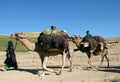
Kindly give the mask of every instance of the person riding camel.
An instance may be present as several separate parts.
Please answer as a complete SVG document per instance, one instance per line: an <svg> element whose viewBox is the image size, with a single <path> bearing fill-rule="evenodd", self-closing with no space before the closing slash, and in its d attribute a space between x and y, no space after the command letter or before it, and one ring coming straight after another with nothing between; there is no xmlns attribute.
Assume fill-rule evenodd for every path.
<svg viewBox="0 0 120 82"><path fill-rule="evenodd" d="M88 41L87 43L85 42L89 40L88 39L92 38L92 34L91 36L90 31L86 31L86 34L83 38L81 42L85 44L85 43L88 44ZM74 51L79 51L79 49L74 49Z"/></svg>
<svg viewBox="0 0 120 82"><path fill-rule="evenodd" d="M93 36L90 34L90 31L86 31L86 35L84 36L82 41L80 42L84 42Z"/></svg>
<svg viewBox="0 0 120 82"><path fill-rule="evenodd" d="M91 36L90 31L86 31L86 36L84 38L88 39L92 37L92 34Z"/></svg>
<svg viewBox="0 0 120 82"><path fill-rule="evenodd" d="M51 26L51 35L60 35L60 32L57 27L53 26Z"/></svg>

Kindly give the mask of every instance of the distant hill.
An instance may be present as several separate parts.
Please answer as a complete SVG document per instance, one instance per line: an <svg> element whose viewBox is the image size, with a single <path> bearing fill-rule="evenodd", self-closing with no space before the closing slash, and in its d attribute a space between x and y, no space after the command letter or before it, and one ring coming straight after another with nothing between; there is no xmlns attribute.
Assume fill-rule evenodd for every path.
<svg viewBox="0 0 120 82"><path fill-rule="evenodd" d="M6 35L0 34L0 51L5 51L7 47L8 44L7 44L9 40L13 41L15 47L16 41L15 39L12 39L11 40L10 35ZM39 36L40 32L23 32L25 36L27 36L31 42L37 42L37 37ZM120 37L112 37L110 38L105 38L107 43L113 44L116 44L117 41L118 42L119 42L118 44L117 42L117 45L114 45L114 47L112 47L117 49L120 48L120 44ZM28 51L19 41L16 49L16 51ZM80 38L81 40L81 37Z"/></svg>
<svg viewBox="0 0 120 82"><path fill-rule="evenodd" d="M23 32L25 36L30 37L38 37L40 33L41 32Z"/></svg>
<svg viewBox="0 0 120 82"><path fill-rule="evenodd" d="M30 37L38 37L40 33L41 32L23 32L25 36ZM0 34L0 36L10 36L10 34L5 34L7 35L3 34Z"/></svg>

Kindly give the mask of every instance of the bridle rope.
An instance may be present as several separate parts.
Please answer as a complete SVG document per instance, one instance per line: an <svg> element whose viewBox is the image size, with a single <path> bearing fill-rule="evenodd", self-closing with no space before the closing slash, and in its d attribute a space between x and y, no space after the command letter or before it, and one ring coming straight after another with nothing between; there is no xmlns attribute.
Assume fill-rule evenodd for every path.
<svg viewBox="0 0 120 82"><path fill-rule="evenodd" d="M16 40L15 47L16 48L14 49L15 51L17 46L18 40Z"/></svg>

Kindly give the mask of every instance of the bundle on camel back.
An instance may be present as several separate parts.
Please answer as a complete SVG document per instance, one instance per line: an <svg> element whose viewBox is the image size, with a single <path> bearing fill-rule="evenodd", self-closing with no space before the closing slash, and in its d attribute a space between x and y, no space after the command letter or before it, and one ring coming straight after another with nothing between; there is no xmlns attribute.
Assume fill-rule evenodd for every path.
<svg viewBox="0 0 120 82"><path fill-rule="evenodd" d="M60 44L62 44L62 45L58 45L63 47L59 48L58 49L57 51L51 50L52 49L51 46L51 41L50 41L52 37L49 35L44 35L41 37L40 37L42 41L42 46L41 43L37 42L36 43L32 43L26 38L22 32L19 33L11 34L11 37L21 42L28 50L33 51L38 53L41 59L42 71L43 71L42 74L44 74L44 71L48 71L53 72L57 74L61 74L64 68L65 64L65 60L66 56L67 56L70 62L70 71L72 71L72 63L71 56L69 52L69 47L68 42L66 40L68 39L64 39L64 37L59 36L59 41L61 38ZM46 65L48 57L51 56L60 55L58 54L62 54L62 66L60 71L58 72L57 72L54 70L48 69ZM65 42L67 42L67 43L66 47L64 47L62 46L63 44L63 40Z"/></svg>
<svg viewBox="0 0 120 82"><path fill-rule="evenodd" d="M78 51L79 50L84 53L86 53L89 59L88 61L89 67L93 67L93 65L91 63L91 59L94 54L94 56L101 55L102 57L102 59L100 64L98 68L101 67L102 64L104 60L104 56L106 59L108 64L107 67L109 67L109 60L107 56L108 52L108 50L106 46L106 44L104 38L103 38L100 36L94 36L88 39L82 38L84 39L80 42L76 40L76 39L72 37L72 41L76 44L77 48L78 49L74 49L74 51Z"/></svg>
<svg viewBox="0 0 120 82"><path fill-rule="evenodd" d="M38 42L43 50L43 51L47 52L52 49L53 50L63 50L61 51L65 50L66 52L70 50L68 48L69 46L68 41L64 36L60 35L54 35L41 33L40 32L40 36L38 38Z"/></svg>

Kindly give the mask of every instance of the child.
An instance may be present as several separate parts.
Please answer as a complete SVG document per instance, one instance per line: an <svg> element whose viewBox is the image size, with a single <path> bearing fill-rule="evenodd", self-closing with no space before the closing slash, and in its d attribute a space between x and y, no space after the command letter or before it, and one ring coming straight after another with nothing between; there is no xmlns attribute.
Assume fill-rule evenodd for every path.
<svg viewBox="0 0 120 82"><path fill-rule="evenodd" d="M90 31L86 31L86 36L84 38L88 39L92 37L92 34L91 36Z"/></svg>
<svg viewBox="0 0 120 82"><path fill-rule="evenodd" d="M15 54L14 52L14 48L13 43L12 41L8 41L8 47L6 51L6 60L4 62L5 66L5 70L7 70L11 67L14 67L14 69L18 69L18 67Z"/></svg>

